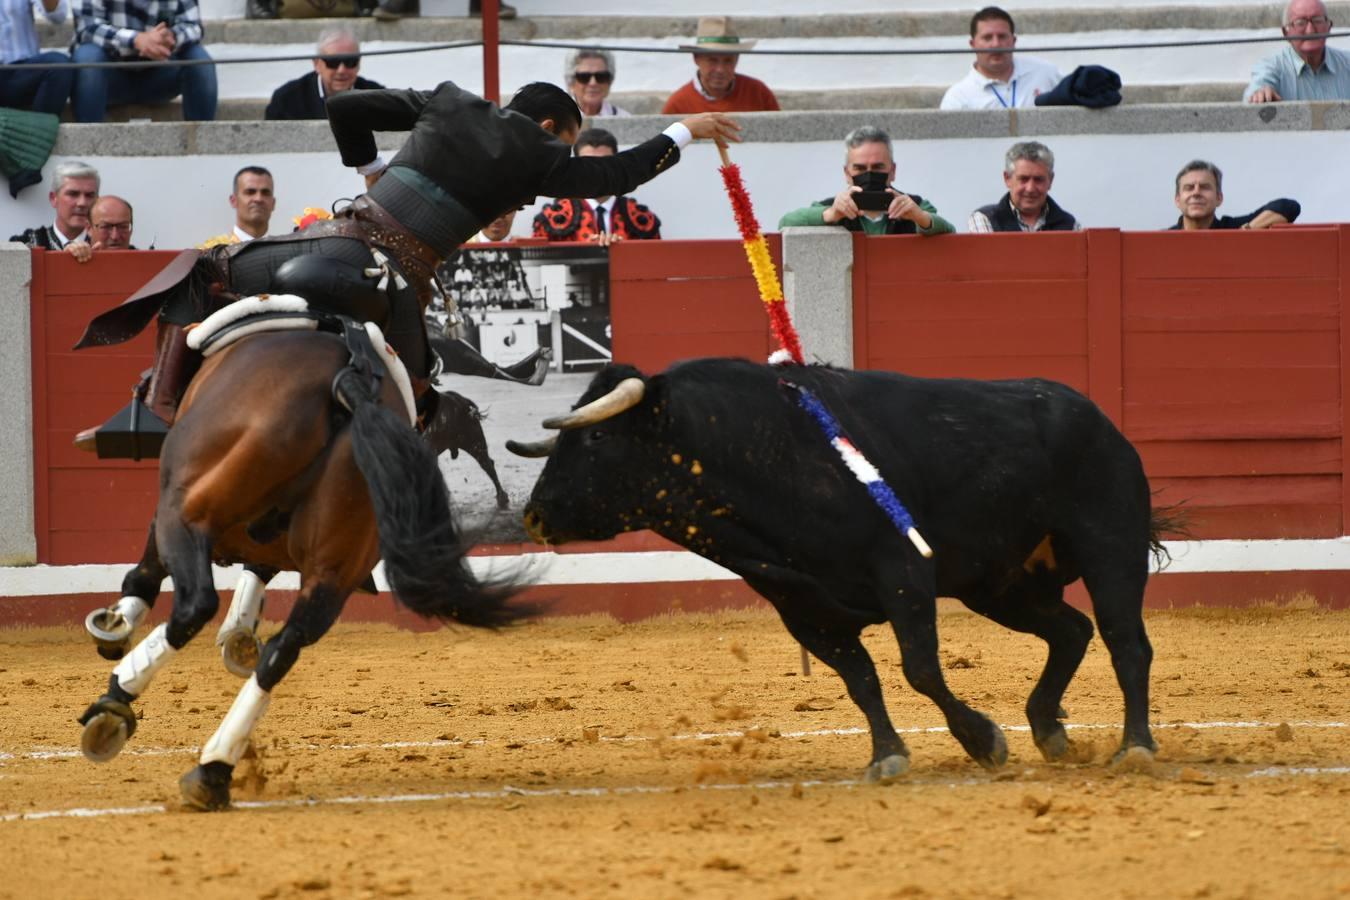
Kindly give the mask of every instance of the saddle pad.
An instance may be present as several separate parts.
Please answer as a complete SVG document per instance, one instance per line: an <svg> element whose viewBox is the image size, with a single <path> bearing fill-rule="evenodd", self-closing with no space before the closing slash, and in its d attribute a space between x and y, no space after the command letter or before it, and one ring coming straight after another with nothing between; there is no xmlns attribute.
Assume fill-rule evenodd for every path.
<svg viewBox="0 0 1350 900"><path fill-rule="evenodd" d="M245 336L265 331L309 329L317 328L317 320L304 299L294 295L259 295L244 298L226 306L190 329L187 338L188 347L209 356Z"/></svg>

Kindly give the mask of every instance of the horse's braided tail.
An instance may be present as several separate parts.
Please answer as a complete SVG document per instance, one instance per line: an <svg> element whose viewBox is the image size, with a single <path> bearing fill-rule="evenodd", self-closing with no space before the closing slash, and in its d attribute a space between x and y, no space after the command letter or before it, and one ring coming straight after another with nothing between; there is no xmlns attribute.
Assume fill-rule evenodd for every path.
<svg viewBox="0 0 1350 900"><path fill-rule="evenodd" d="M471 571L465 558L469 547L460 541L451 513L448 490L438 466L435 453L396 413L372 400L356 400L350 428L355 460L367 483L375 513L386 577L397 600L422 617L457 621L465 625L496 628L532 614L532 607L507 602L520 586L510 582L481 582Z"/></svg>

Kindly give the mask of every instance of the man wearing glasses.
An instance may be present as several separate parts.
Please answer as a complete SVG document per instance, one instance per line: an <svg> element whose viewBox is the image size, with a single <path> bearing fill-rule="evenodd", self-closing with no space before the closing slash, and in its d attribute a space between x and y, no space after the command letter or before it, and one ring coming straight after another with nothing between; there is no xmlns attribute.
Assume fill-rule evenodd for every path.
<svg viewBox="0 0 1350 900"><path fill-rule="evenodd" d="M1323 0L1290 0L1284 12L1282 31L1289 43L1275 53L1263 59L1254 67L1251 82L1244 92L1244 100L1251 103L1263 103L1287 100L1318 101L1350 99L1350 53L1326 46L1326 37L1309 37L1329 33L1333 26Z"/></svg>
<svg viewBox="0 0 1350 900"><path fill-rule="evenodd" d="M78 262L85 263L91 259L94 250L132 250L136 249L131 243L133 224L133 211L129 203L116 195L103 195L94 203L90 215L89 240L93 243L75 242L66 245L65 249L75 257Z"/></svg>
<svg viewBox="0 0 1350 900"><path fill-rule="evenodd" d="M361 61L359 44L351 31L343 27L330 27L321 33L317 46L318 54L313 61L313 71L281 86L273 94L265 112L265 120L301 120L326 119L326 98L353 89L380 89L382 85L358 76Z"/></svg>

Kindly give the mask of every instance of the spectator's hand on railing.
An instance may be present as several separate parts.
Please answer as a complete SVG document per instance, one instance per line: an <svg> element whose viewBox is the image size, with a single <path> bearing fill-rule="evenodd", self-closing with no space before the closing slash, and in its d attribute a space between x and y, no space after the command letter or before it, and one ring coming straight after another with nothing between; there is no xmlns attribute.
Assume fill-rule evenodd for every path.
<svg viewBox="0 0 1350 900"><path fill-rule="evenodd" d="M1249 97L1247 102L1252 103L1258 103L1279 102L1283 99L1273 87L1266 86L1257 90Z"/></svg>
<svg viewBox="0 0 1350 900"><path fill-rule="evenodd" d="M684 118L681 123L688 129L695 139L712 139L722 143L729 141L740 142L739 133L741 126L732 118L724 113L714 112L706 112Z"/></svg>
<svg viewBox="0 0 1350 900"><path fill-rule="evenodd" d="M95 249L101 248L101 244L91 245L83 241L72 241L65 246L64 250L72 255L81 264L87 263L91 258Z"/></svg>
<svg viewBox="0 0 1350 900"><path fill-rule="evenodd" d="M862 188L855 186L849 186L836 195L832 204L822 214L823 221L827 224L835 224L844 219L856 219L861 212L853 198L854 194L860 192Z"/></svg>

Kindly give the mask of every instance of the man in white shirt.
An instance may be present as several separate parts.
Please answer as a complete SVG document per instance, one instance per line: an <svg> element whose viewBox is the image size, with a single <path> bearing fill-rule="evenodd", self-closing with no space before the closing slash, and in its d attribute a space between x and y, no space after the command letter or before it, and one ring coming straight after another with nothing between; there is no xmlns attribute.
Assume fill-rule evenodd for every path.
<svg viewBox="0 0 1350 900"><path fill-rule="evenodd" d="M1057 67L1048 62L1031 57L1015 56L1012 49L1016 43L1015 27L1011 16L1001 8L990 6L977 11L971 19L969 44L976 52L976 59L970 72L946 92L939 107L944 110L1008 109L1034 106L1036 97L1053 89L1064 78Z"/></svg>
<svg viewBox="0 0 1350 900"><path fill-rule="evenodd" d="M49 250L62 250L73 241L87 241L91 210L98 197L100 178L96 169L83 162L72 161L59 164L54 170L49 200L55 212L53 225L36 226L10 238L10 240Z"/></svg>
<svg viewBox="0 0 1350 900"><path fill-rule="evenodd" d="M269 170L259 166L246 166L236 173L229 201L236 214L236 220L231 232L211 237L199 245L200 250L224 244L244 243L267 235L271 217L276 205L272 176Z"/></svg>

